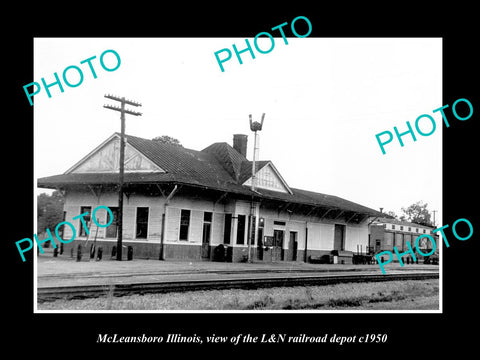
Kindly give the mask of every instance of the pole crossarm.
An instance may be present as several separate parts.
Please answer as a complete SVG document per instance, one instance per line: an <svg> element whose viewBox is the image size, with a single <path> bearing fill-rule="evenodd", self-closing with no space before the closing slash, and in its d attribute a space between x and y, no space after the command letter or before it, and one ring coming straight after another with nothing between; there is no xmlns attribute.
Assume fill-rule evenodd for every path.
<svg viewBox="0 0 480 360"><path fill-rule="evenodd" d="M123 113L132 115L137 116L141 116L142 114L143 113L132 111L127 109L123 109L117 106L109 105L103 105L103 107L109 109L121 112Z"/></svg>
<svg viewBox="0 0 480 360"><path fill-rule="evenodd" d="M127 104L134 106L142 106L142 104L131 100L126 99L123 97L119 97L109 94L103 96L106 98L107 98L121 102L123 102L126 104Z"/></svg>

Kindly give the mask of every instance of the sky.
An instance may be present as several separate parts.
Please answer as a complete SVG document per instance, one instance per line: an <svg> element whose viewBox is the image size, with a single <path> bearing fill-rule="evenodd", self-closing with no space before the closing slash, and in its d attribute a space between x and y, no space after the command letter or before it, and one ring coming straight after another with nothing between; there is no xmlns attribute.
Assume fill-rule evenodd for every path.
<svg viewBox="0 0 480 360"><path fill-rule="evenodd" d="M239 50L245 48L245 38L35 38L34 43L34 81L40 83L43 77L47 84L54 82L54 71L61 79L65 67L76 65L83 71L83 81L78 87L68 87L62 81L64 93L55 85L50 87L51 99L43 88L34 98L35 146L34 169L36 178L63 173L115 132L120 132L119 112L103 109L103 104L119 105L103 96L109 93L139 102L143 106L131 109L143 113L138 117L126 115L126 134L150 139L156 136L167 135L178 138L184 147L200 150L215 142L232 143L233 133L249 134L247 157L252 160L253 135L249 127L249 113L257 122L265 112L264 125L259 137L259 159L272 161L290 187L298 188L338 196L374 209L401 213L401 209L419 201L427 202L429 210L437 210L436 225L442 224L442 116L432 111L442 106L442 38L298 38L292 37L286 45L282 38L276 38L273 50L266 54L258 53L252 43L255 59L247 52L241 54L243 65L234 56L223 64L225 71L221 71L213 53L236 44ZM407 130L407 120L415 129L415 121L421 114L428 114L436 120L436 130L430 137L416 134L417 142L408 135L402 137L405 144L402 148L397 139L385 146L386 154L382 154L375 135L384 131L392 132L395 125L401 133ZM108 72L101 67L99 57L105 50L114 50L120 55L121 63L117 70ZM108 52L104 58L106 67L113 68L117 59ZM433 127L425 118L418 125L427 134ZM91 62L98 78L93 77L88 65L80 61L96 56ZM75 69L67 72L70 83L79 82ZM258 42L260 49L269 49L270 43L267 37ZM37 193L49 191L37 188Z"/></svg>

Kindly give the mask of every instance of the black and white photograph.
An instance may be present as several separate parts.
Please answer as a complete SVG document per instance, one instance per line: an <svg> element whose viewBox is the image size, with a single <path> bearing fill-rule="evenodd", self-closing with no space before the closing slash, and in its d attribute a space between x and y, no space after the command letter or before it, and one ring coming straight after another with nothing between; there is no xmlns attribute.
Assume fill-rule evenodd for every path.
<svg viewBox="0 0 480 360"><path fill-rule="evenodd" d="M468 22L452 32L438 22L431 28L390 17L356 18L344 29L329 27L325 12L284 10L259 15L204 16L159 20L157 28L146 23L133 28L126 18L116 18L120 27L103 30L100 13L94 17L99 29L52 31L40 26L18 41L18 75L14 82L18 113L11 136L20 139L8 158L19 171L9 171L9 210L16 223L8 228L8 257L12 267L18 327L30 327L37 333L57 333L51 345L39 338L35 341L63 353L63 346L120 353L125 349L214 351L255 347L280 353L285 346L317 352L365 349L376 355L410 344L411 350L433 344L470 344L472 335L466 329L451 334L474 309L478 221L473 206L478 195L475 185L475 141L478 101L469 71L474 56ZM70 333L72 342L56 337Z"/></svg>
<svg viewBox="0 0 480 360"><path fill-rule="evenodd" d="M178 39L115 38L89 39L35 39L35 78L55 71L51 64L70 65L56 85L45 76L51 98L40 91L35 97L35 139L44 139L35 143L37 184L37 235L40 241L36 256L38 310L160 310L304 311L349 310L441 310L439 278L442 266L433 231L442 218L442 178L420 177L427 165L432 173L441 173L441 127L419 116L428 112L439 123L442 115L431 111L442 106L441 38L362 38L320 39L291 36L285 39L265 36L252 43L240 38ZM223 72L211 52L233 44L243 65L236 58L223 63ZM375 134L385 132L396 137L391 143ZM80 85L59 90L62 81ZM260 54L257 49L274 48L269 54ZM172 54L168 61L159 56L164 53ZM84 106L72 112L79 100ZM86 57L94 72L83 62ZM394 127L404 134L395 135Z"/></svg>

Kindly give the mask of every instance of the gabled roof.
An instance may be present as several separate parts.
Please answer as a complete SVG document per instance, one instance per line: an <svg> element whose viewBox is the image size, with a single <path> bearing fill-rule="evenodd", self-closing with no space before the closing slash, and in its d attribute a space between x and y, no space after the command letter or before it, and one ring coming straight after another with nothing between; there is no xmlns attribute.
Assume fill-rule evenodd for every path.
<svg viewBox="0 0 480 360"><path fill-rule="evenodd" d="M259 188L253 193L249 187L241 185L251 177L252 163L226 143L215 143L201 151L192 150L180 146L142 138L129 135L125 135L126 142L163 171L151 172L127 172L124 176L124 184L160 184L164 183L188 185L242 195L255 198L261 198L318 207L323 207L365 214L372 216L384 216L377 211L338 197L304 190L290 188L285 184L290 191L286 193ZM118 180L118 173L84 173L72 172L72 169L77 169L80 163L87 160L95 152L92 152L63 174L38 179L38 186L46 188L66 187L74 185L116 184ZM270 161L257 161L257 171L268 165L274 166ZM120 135L116 132L110 139Z"/></svg>
<svg viewBox="0 0 480 360"><path fill-rule="evenodd" d="M67 173L106 173L111 172L119 174L119 159L120 135L115 133L98 146L78 162L65 172ZM161 167L150 159L143 153L132 146L126 141L124 162L125 168L125 172L165 172Z"/></svg>
<svg viewBox="0 0 480 360"><path fill-rule="evenodd" d="M238 181L240 184L244 184L248 179L252 177L252 161L251 161L245 160L247 161L242 162L241 167L240 177L239 177ZM269 161L256 161L255 166L255 171L257 172L263 168L265 166L271 162Z"/></svg>
<svg viewBox="0 0 480 360"><path fill-rule="evenodd" d="M164 170L175 178L190 180L207 185L230 184L236 183L232 177L215 157L214 155L207 152L192 150L184 147L127 135L126 138L128 143L144 154Z"/></svg>
<svg viewBox="0 0 480 360"><path fill-rule="evenodd" d="M238 182L240 176L242 171L242 163L247 161L247 158L241 154L228 144L224 142L219 142L213 144L202 150L202 152L210 154L214 156L222 165L227 172Z"/></svg>
<svg viewBox="0 0 480 360"><path fill-rule="evenodd" d="M382 218L377 218L373 223L374 225L387 223L390 224L401 225L403 226L420 227L433 229L434 227L406 221L403 221L395 218L381 217Z"/></svg>
<svg viewBox="0 0 480 360"><path fill-rule="evenodd" d="M271 161L257 161L255 164L255 173L260 183L260 185L257 181L256 189L262 188L280 191L284 191L288 193L292 194L292 191L286 182ZM241 181L238 182L246 186L251 186L252 182L252 169L253 165L251 161L247 161L242 164L243 165L244 172L242 172ZM262 178L266 173L269 178L269 185L262 185Z"/></svg>

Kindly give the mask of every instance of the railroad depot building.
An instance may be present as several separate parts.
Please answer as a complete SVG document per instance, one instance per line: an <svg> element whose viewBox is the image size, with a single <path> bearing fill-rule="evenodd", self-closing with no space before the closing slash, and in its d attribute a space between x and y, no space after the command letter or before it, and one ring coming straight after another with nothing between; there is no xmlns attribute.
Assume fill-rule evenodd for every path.
<svg viewBox="0 0 480 360"><path fill-rule="evenodd" d="M287 183L271 161L256 161L255 191L251 190L252 164L246 157L247 135L235 134L232 146L224 142L215 143L200 151L188 149L181 146L125 135L125 160L123 218L123 246L133 248L133 258L166 259L206 259L238 262L247 260L249 229L255 229L252 208L258 207L259 218L256 242L251 245L251 259L255 261L309 261L313 258L329 256L340 263L351 263L353 254L360 249L366 251L369 244L369 218L385 215L377 211L338 197L289 187ZM38 187L62 190L65 196L64 219L76 227L76 240L64 245L64 252L87 242L86 232L78 215L104 205L110 208L114 216L113 225L98 228L93 221L88 221L89 232L88 241L102 247L104 256L110 254L117 241L117 229L115 218L118 212L118 195L120 134L116 132L63 174L38 179ZM107 211L97 211L96 218L101 225L110 221ZM72 239L72 229L65 225L63 239Z"/></svg>
<svg viewBox="0 0 480 360"><path fill-rule="evenodd" d="M371 251L376 254L383 251L388 251L393 252L394 245L400 253L410 250L405 243L409 242L417 258L424 258L416 250L415 245L416 239L423 234L427 234L434 238L436 245L435 255L438 255L439 249L438 242L439 236L432 231L436 228L391 218L382 217L373 219L369 227L369 244ZM424 254L432 252L433 244L427 238L421 238L418 242L418 247ZM407 256L411 261L411 255Z"/></svg>

